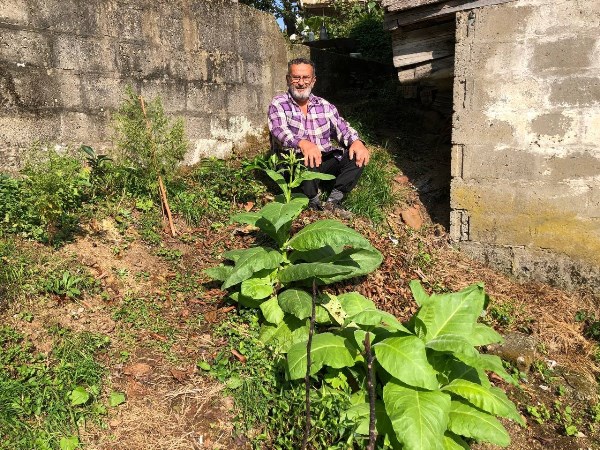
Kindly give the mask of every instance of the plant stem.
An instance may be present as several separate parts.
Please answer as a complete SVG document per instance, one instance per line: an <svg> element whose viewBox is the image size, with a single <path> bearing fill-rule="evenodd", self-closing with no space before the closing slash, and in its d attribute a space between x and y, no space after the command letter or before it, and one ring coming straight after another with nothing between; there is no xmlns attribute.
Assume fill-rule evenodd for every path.
<svg viewBox="0 0 600 450"><path fill-rule="evenodd" d="M306 401L305 420L305 428L302 446L302 450L306 450L307 448L309 435L311 426L310 397L310 379L311 357L312 338L314 333L315 323L316 308L317 288L316 279L313 279L312 294L312 307L311 312L309 334L307 344L307 368L305 376Z"/></svg>
<svg viewBox="0 0 600 450"><path fill-rule="evenodd" d="M375 450L376 436L376 419L375 396L375 388L374 384L375 378L373 366L373 355L371 350L370 333L367 331L364 342L367 365L367 384L369 399L370 414L369 429L369 443L366 450Z"/></svg>

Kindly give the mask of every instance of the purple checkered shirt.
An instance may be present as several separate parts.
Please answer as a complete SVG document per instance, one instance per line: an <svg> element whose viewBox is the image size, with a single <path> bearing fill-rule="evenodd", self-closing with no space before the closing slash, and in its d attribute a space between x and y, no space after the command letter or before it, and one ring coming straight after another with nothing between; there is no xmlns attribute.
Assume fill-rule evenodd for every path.
<svg viewBox="0 0 600 450"><path fill-rule="evenodd" d="M292 148L299 150L298 143L304 139L315 143L323 153L341 149L332 144L332 138L336 140L344 149L348 149L354 141L359 140L358 134L339 114L336 107L324 99L311 94L308 101L308 109L307 116L303 115L300 107L288 92L274 97L268 109L268 126L272 134L281 146L285 148ZM341 158L341 154L335 157Z"/></svg>

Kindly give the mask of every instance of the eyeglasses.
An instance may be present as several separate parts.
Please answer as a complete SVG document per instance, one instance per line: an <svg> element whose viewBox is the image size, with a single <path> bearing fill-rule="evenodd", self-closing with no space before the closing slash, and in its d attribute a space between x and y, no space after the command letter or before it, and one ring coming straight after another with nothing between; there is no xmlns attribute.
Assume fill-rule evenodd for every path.
<svg viewBox="0 0 600 450"><path fill-rule="evenodd" d="M297 83L301 81L307 83L313 80L314 77L312 76L292 76L288 75L288 77L293 83Z"/></svg>

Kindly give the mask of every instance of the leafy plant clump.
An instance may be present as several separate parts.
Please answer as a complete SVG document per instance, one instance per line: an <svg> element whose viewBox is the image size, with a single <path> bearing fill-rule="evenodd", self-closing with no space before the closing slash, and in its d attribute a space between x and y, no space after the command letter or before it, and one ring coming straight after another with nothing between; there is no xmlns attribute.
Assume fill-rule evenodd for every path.
<svg viewBox="0 0 600 450"><path fill-rule="evenodd" d="M292 222L307 204L306 197L292 194L290 186L315 173L302 171L296 160L288 158L279 170L265 169L266 173L281 187L284 194L255 213L238 214L232 219L256 226L274 242L273 247L261 246L227 252L224 256L234 264L205 270L210 276L223 282L221 289L229 291L230 297L244 306L259 308L265 321L261 328L260 339L278 354L287 354L287 374L292 381L305 377L307 387L311 377L318 376L319 385L324 370L336 370L352 389L351 396L352 406L345 411L344 418L351 421L358 441L364 443L366 439L360 436L370 435L370 444L374 445L376 429L381 448L425 449L468 448L466 440L488 441L505 447L511 440L496 416L506 417L523 423L515 407L500 389L493 387L487 378L486 371L494 372L509 382L513 382L497 356L479 354L477 347L502 340L494 330L477 322L486 301L483 285L477 284L456 293L428 296L418 282L410 283L420 310L408 323L402 324L392 315L376 308L374 303L357 293L349 293L338 296L318 292L317 287L369 273L379 266L383 257L362 235L334 220L319 220L291 235ZM306 416L307 420L303 449L310 438L310 402L307 398ZM313 288L312 296L304 289L311 284Z"/></svg>
<svg viewBox="0 0 600 450"><path fill-rule="evenodd" d="M140 190L144 193L155 193L157 186L158 176L163 176L169 179L174 175L178 164L182 161L188 146L184 131L183 120L180 119L171 124L164 111L161 100L157 98L145 104L142 97L127 87L125 100L114 117L117 136L117 147L120 152L120 162L126 166L131 168L129 180L127 180L128 188L134 191Z"/></svg>
<svg viewBox="0 0 600 450"><path fill-rule="evenodd" d="M108 338L87 333L76 334L61 328L54 329L57 339L53 350L47 355L36 353L31 343L11 327L0 327L0 449L27 450L32 448L49 449L75 449L80 445L76 430L88 421L97 421L107 412L102 396L102 379L105 370L94 360L95 355L108 344Z"/></svg>

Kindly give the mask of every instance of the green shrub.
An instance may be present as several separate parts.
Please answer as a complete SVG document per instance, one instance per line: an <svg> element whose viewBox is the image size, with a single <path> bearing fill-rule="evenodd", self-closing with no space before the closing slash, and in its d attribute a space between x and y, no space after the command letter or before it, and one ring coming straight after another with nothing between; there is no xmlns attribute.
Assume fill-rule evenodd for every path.
<svg viewBox="0 0 600 450"><path fill-rule="evenodd" d="M13 178L0 174L0 216L4 232L14 232L44 242L57 244L69 238L78 223L78 214L83 202L88 196L91 185L89 180L90 170L83 167L80 161L72 156L59 154L55 149L44 150L35 146L31 151L36 153L27 163L19 178Z"/></svg>
<svg viewBox="0 0 600 450"><path fill-rule="evenodd" d="M125 98L123 103L114 117L114 125L117 137L117 147L120 153L120 162L126 170L122 171L123 182L131 192L155 193L159 174L167 179L173 176L179 163L183 160L188 146L182 118L173 123L166 117L160 97L145 103L145 109L142 108L141 97L129 86L126 91Z"/></svg>

